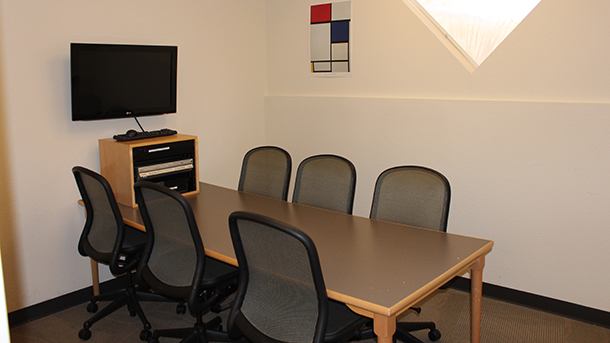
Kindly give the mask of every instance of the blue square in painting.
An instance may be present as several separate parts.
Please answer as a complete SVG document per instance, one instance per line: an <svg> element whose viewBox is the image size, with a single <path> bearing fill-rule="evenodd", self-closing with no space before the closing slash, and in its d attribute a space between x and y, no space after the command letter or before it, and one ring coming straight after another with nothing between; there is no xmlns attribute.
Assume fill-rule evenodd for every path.
<svg viewBox="0 0 610 343"><path fill-rule="evenodd" d="M338 21L334 22L331 22L331 41L332 43L343 42L348 42L349 40L349 21Z"/></svg>

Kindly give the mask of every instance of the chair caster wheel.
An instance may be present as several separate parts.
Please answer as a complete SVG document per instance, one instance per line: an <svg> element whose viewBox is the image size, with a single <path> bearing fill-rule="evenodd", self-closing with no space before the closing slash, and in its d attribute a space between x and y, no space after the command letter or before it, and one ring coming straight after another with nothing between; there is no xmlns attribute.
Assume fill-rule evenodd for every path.
<svg viewBox="0 0 610 343"><path fill-rule="evenodd" d="M152 336L152 332L151 334L150 330L142 330L140 334L140 340L145 341L151 342L150 341Z"/></svg>
<svg viewBox="0 0 610 343"><path fill-rule="evenodd" d="M182 304L178 304L176 308L176 313L179 314L185 314L186 312L186 305Z"/></svg>
<svg viewBox="0 0 610 343"><path fill-rule="evenodd" d="M98 307L97 303L89 303L86 308L89 313L93 313L97 312L98 308Z"/></svg>
<svg viewBox="0 0 610 343"><path fill-rule="evenodd" d="M135 317L137 314L137 312L135 311L130 311L129 313L131 317Z"/></svg>
<svg viewBox="0 0 610 343"><path fill-rule="evenodd" d="M90 330L84 328L80 330L78 334L78 337L83 340L88 340L91 336L92 335Z"/></svg>
<svg viewBox="0 0 610 343"><path fill-rule="evenodd" d="M436 341L440 339L441 337L441 333L440 331L436 329L431 329L428 334L428 338L432 341Z"/></svg>

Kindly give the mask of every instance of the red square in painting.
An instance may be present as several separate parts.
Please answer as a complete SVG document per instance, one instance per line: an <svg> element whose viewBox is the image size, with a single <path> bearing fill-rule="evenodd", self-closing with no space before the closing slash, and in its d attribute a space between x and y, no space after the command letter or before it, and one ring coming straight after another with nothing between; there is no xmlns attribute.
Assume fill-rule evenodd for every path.
<svg viewBox="0 0 610 343"><path fill-rule="evenodd" d="M311 6L311 23L328 22L331 20L331 5L329 2L328 4L324 4Z"/></svg>

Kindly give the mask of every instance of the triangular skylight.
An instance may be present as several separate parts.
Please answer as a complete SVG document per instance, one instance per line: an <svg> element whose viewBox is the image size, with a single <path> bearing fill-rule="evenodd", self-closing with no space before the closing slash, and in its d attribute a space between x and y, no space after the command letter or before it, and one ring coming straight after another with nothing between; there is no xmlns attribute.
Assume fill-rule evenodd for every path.
<svg viewBox="0 0 610 343"><path fill-rule="evenodd" d="M471 71L478 67L531 11L537 6L540 0L403 0L427 25L431 29L443 40L446 46L448 40L466 60L471 66Z"/></svg>

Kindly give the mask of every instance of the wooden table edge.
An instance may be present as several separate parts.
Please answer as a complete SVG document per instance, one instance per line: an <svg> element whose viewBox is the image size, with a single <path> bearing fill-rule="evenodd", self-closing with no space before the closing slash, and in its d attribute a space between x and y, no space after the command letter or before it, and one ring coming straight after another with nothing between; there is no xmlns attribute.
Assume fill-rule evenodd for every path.
<svg viewBox="0 0 610 343"><path fill-rule="evenodd" d="M355 312L366 317L374 319L374 331L378 339L378 343L391 343L394 334L396 330L396 317L428 296L454 277L469 268L471 275L471 343L480 343L481 315L482 289L482 273L485 262L485 257L492 249L494 242L490 240L487 244L474 253L469 256L469 258L458 264L439 277L390 308L373 304L335 292L329 291L328 293L329 297L335 300L343 302L351 309Z"/></svg>

